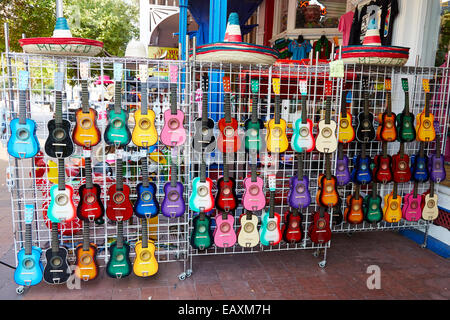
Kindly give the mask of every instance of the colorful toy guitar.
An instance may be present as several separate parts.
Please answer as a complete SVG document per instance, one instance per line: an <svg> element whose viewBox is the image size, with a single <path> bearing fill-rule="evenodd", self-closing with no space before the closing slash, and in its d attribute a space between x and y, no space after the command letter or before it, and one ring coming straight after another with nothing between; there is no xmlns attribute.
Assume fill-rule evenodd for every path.
<svg viewBox="0 0 450 320"><path fill-rule="evenodd" d="M123 65L120 63L114 63L115 96L114 101L114 107L107 111L108 124L105 130L104 135L104 140L106 144L115 146L116 148L121 147L128 145L131 140L131 134L127 124L129 115L127 110L122 109L121 102L122 97L121 93L122 85L122 79Z"/></svg>
<svg viewBox="0 0 450 320"><path fill-rule="evenodd" d="M333 153L337 148L338 144L336 134L337 125L335 121L330 119L331 113L331 105L332 85L331 81L325 81L325 91L327 96L326 101L326 110L325 119L320 121L318 125L319 132L316 138L316 148L319 152L326 153Z"/></svg>
<svg viewBox="0 0 450 320"><path fill-rule="evenodd" d="M434 188L434 182L430 180L430 191L425 197L423 203L424 203L424 207L422 209L422 217L423 219L428 221L432 221L438 217L439 213L438 206L437 208L438 201L438 197L436 193L435 195Z"/></svg>
<svg viewBox="0 0 450 320"><path fill-rule="evenodd" d="M238 123L236 119L231 117L231 107L230 96L231 94L230 77L223 77L224 97L224 107L225 117L219 120L218 125L220 132L217 143L220 151L224 153L229 152L236 152L241 148L241 142L238 133Z"/></svg>
<svg viewBox="0 0 450 320"><path fill-rule="evenodd" d="M352 171L352 181L358 184L369 184L372 180L372 174L371 165L372 161L370 157L366 153L366 143L362 143L362 149L361 156L355 155L353 161L354 167Z"/></svg>
<svg viewBox="0 0 450 320"><path fill-rule="evenodd" d="M136 185L137 199L134 205L134 211L137 217L142 218L152 218L156 216L159 212L159 204L156 197L157 187L155 183L149 182L148 173L148 167L147 152L145 149L145 156L141 158L141 164L142 182Z"/></svg>
<svg viewBox="0 0 450 320"><path fill-rule="evenodd" d="M422 196L418 194L418 182L416 181L413 188L412 192L403 197L402 217L408 221L418 221L422 216Z"/></svg>
<svg viewBox="0 0 450 320"><path fill-rule="evenodd" d="M97 261L97 247L95 244L90 242L90 230L89 221L83 221L83 240L81 244L77 245L75 255L76 253L76 264L75 273L76 277L85 281L94 280L98 275L99 269Z"/></svg>
<svg viewBox="0 0 450 320"><path fill-rule="evenodd" d="M66 283L72 273L70 269L69 264L67 260L68 251L66 247L62 247L59 245L58 232L58 223L52 223L51 232L52 237L51 240L51 247L47 249L45 253L46 261L46 265L43 272L43 277L45 282L49 284L61 284Z"/></svg>
<svg viewBox="0 0 450 320"><path fill-rule="evenodd" d="M303 174L303 169L304 153L300 153L297 157L297 175L291 177L289 181L290 185L290 189L288 197L288 201L290 206L297 209L305 208L309 206L311 202L311 198L309 190L309 180L307 176Z"/></svg>
<svg viewBox="0 0 450 320"><path fill-rule="evenodd" d="M324 244L331 240L330 216L323 206L320 206L319 211L314 213L312 222L309 228L309 236L312 242L316 244Z"/></svg>
<svg viewBox="0 0 450 320"><path fill-rule="evenodd" d="M265 194L263 190L264 182L261 178L257 176L256 169L256 164L251 164L251 176L245 178L243 182L244 186L244 192L242 198L242 203L244 208L249 211L258 211L264 209L266 202Z"/></svg>
<svg viewBox="0 0 450 320"><path fill-rule="evenodd" d="M257 152L260 151L262 142L261 137L261 131L264 127L264 124L262 120L258 118L258 101L259 83L258 79L251 79L252 101L252 113L250 118L246 120L244 125L245 129L245 148L246 152L253 150Z"/></svg>
<svg viewBox="0 0 450 320"><path fill-rule="evenodd" d="M230 247L235 244L237 239L236 234L233 227L234 223L234 216L226 212L216 214L216 228L213 235L214 239L214 242L217 247L224 248Z"/></svg>
<svg viewBox="0 0 450 320"><path fill-rule="evenodd" d="M55 72L55 113L54 115L55 119L50 120L47 125L49 134L45 144L45 151L48 156L55 158L66 158L73 154L74 148L70 133L71 125L69 121L62 118L62 94L64 78L63 72Z"/></svg>
<svg viewBox="0 0 450 320"><path fill-rule="evenodd" d="M16 158L21 159L31 158L36 155L40 148L39 142L36 135L36 124L33 120L26 118L27 106L26 108L27 92L29 84L29 72L21 70L18 77L19 101L19 117L12 119L10 123L11 135L7 144L7 150L10 155Z"/></svg>
<svg viewBox="0 0 450 320"><path fill-rule="evenodd" d="M359 113L357 118L357 122L356 137L358 141L363 142L369 142L374 140L376 136L375 130L373 124L374 117L372 113L369 112L369 98L368 91L368 79L363 79L362 83L363 87L364 103L364 111Z"/></svg>
<svg viewBox="0 0 450 320"><path fill-rule="evenodd" d="M394 182L393 192L385 196L385 205L383 209L383 218L386 222L391 223L398 222L400 221L402 217L402 213L401 208L402 200L401 196L397 194L398 186L397 182Z"/></svg>
<svg viewBox="0 0 450 320"><path fill-rule="evenodd" d="M285 221L284 225L282 229L282 236L284 241L291 244L295 243L299 243L302 239L301 222L301 218L297 210L299 209L293 208L292 213L288 211L285 214Z"/></svg>
<svg viewBox="0 0 450 320"><path fill-rule="evenodd" d="M192 145L195 151L205 153L210 153L214 151L216 147L216 140L213 134L214 125L214 121L208 117L208 84L209 80L207 74L202 76L202 113L201 118L196 119L194 123L195 131L192 142Z"/></svg>
<svg viewBox="0 0 450 320"><path fill-rule="evenodd" d="M434 140L436 135L434 124L434 115L430 111L430 99L431 97L429 80L425 78L422 82L423 84L423 88L425 92L425 107L423 111L416 116L416 138L418 141L429 142Z"/></svg>
<svg viewBox="0 0 450 320"><path fill-rule="evenodd" d="M226 152L223 156L223 166L224 176L220 178L217 182L217 188L218 188L215 200L215 205L218 210L225 212L229 212L235 210L237 207L238 202L236 192L236 184L235 179L229 176L229 170L227 160L227 155Z"/></svg>
<svg viewBox="0 0 450 320"><path fill-rule="evenodd" d="M175 146L180 146L184 144L186 140L186 131L184 127L184 119L185 115L183 111L177 108L177 92L178 70L178 65L169 65L170 83L170 108L164 112L164 124L162 130L160 134L160 139L162 143L168 146L174 147Z"/></svg>
<svg viewBox="0 0 450 320"><path fill-rule="evenodd" d="M315 146L315 142L312 131L313 129L313 124L312 120L307 118L307 80L299 80L299 89L302 95L301 100L301 117L295 121L294 128L294 133L291 139L291 146L293 150L300 153L304 151L310 152L314 150Z"/></svg>
<svg viewBox="0 0 450 320"><path fill-rule="evenodd" d="M119 279L128 276L131 272L132 268L132 264L129 257L130 247L128 243L124 241L123 230L123 221L117 221L117 237L115 242L111 243L109 250L110 254L108 262L106 266L106 274L110 277Z"/></svg>
<svg viewBox="0 0 450 320"><path fill-rule="evenodd" d="M327 207L334 207L338 204L339 196L337 190L337 181L336 177L331 174L331 165L330 154L327 153L325 156L325 162L326 174L320 174L318 180L318 191L316 197L316 203L322 206Z"/></svg>
<svg viewBox="0 0 450 320"><path fill-rule="evenodd" d="M275 107L274 118L268 121L268 130L266 139L267 143L267 150L274 153L281 153L286 151L289 145L286 133L286 121L281 118L280 85L280 78L272 78L272 85L275 95Z"/></svg>
<svg viewBox="0 0 450 320"><path fill-rule="evenodd" d="M363 207L365 220L370 223L377 223L381 221L383 217L382 204L382 198L377 193L377 183L373 181L372 186L372 190L371 195L367 195L364 199Z"/></svg>
<svg viewBox="0 0 450 320"><path fill-rule="evenodd" d="M41 249L32 245L32 224L34 217L34 205L25 204L25 213L24 217L25 223L25 243L23 248L18 252L17 257L18 264L14 274L14 280L18 285L25 286L32 286L41 282L43 277L43 266L40 260L42 251Z"/></svg>
<svg viewBox="0 0 450 320"><path fill-rule="evenodd" d="M385 82L386 96L386 105L387 103L386 111L379 116L379 120L380 124L378 128L378 132L377 136L379 136L379 140L390 142L397 140L396 118L396 114L392 112L391 95L391 80L386 78Z"/></svg>
<svg viewBox="0 0 450 320"><path fill-rule="evenodd" d="M88 62L80 62L81 90L81 97L82 107L75 112L76 122L72 135L73 142L78 145L86 148L90 148L98 144L101 140L101 134L97 124L97 119L98 115L96 110L89 107L88 76Z"/></svg>
<svg viewBox="0 0 450 320"><path fill-rule="evenodd" d="M148 277L153 275L157 273L159 267L155 255L156 248L154 242L148 238L148 229L147 218L141 218L142 230L142 240L137 242L135 245L135 249L136 257L133 266L133 272L136 276L143 277Z"/></svg>
<svg viewBox="0 0 450 320"><path fill-rule="evenodd" d="M241 226L238 231L237 241L240 246L246 248L251 248L256 246L259 242L258 219L258 217L250 211L246 211L248 212L241 214L239 221Z"/></svg>
<svg viewBox="0 0 450 320"><path fill-rule="evenodd" d="M437 135L436 140L436 150L435 154L432 154L428 162L428 169L430 173L430 179L434 182L438 183L445 180L446 178L446 172L444 168L444 157L441 153L440 139L440 135Z"/></svg>
<svg viewBox="0 0 450 320"><path fill-rule="evenodd" d="M177 181L177 168L176 163L172 160L171 167L171 177L169 182L164 185L164 193L165 195L161 205L161 211L164 216L171 218L175 218L179 217L184 214L186 209L183 195L184 191L184 185L179 181Z"/></svg>
<svg viewBox="0 0 450 320"><path fill-rule="evenodd" d="M339 142L338 151L338 156L336 162L336 175L337 185L340 186L344 186L348 184L351 180L350 174L348 166L348 161L349 161L347 156L343 154L343 144Z"/></svg>
<svg viewBox="0 0 450 320"><path fill-rule="evenodd" d="M387 154L387 142L382 142L382 155L376 155L374 159L374 163L375 165L373 171L374 180L381 183L385 184L392 181L393 177L392 168L391 170L392 164L392 160L391 156Z"/></svg>
<svg viewBox="0 0 450 320"><path fill-rule="evenodd" d="M101 198L101 189L100 185L93 183L91 162L90 151L88 156L85 159L85 169L86 183L79 188L80 201L79 201L77 209L77 215L79 219L85 221L85 220L92 221L102 218L105 212L102 199Z"/></svg>
<svg viewBox="0 0 450 320"><path fill-rule="evenodd" d="M50 194L51 200L47 211L47 215L49 220L54 223L64 223L72 221L76 216L76 211L75 206L73 200L73 186L65 184L65 173L64 158L58 158L58 185L53 185L50 189Z"/></svg>
<svg viewBox="0 0 450 320"><path fill-rule="evenodd" d="M396 118L397 136L398 141L403 142L410 142L416 140L416 133L414 125L414 115L409 110L409 93L408 78L402 78L402 87L405 93L405 106L402 113L398 114Z"/></svg>
<svg viewBox="0 0 450 320"><path fill-rule="evenodd" d="M427 157L424 153L424 142L420 142L419 153L416 155L411 157L411 164L412 178L414 181L421 182L425 182L427 181L429 177L428 168L428 161Z"/></svg>
<svg viewBox="0 0 450 320"><path fill-rule="evenodd" d="M205 213L213 209L214 204L214 200L212 194L212 180L206 176L206 165L203 160L200 166L200 177L193 178L192 187L192 193L189 200L189 206L192 211L199 212L203 211Z"/></svg>
<svg viewBox="0 0 450 320"><path fill-rule="evenodd" d="M130 192L130 187L126 184L123 183L123 165L120 153L116 160L116 184L111 185L108 190L108 195L109 199L107 203L106 214L109 219L115 221L125 221L131 218L133 214L133 207L131 203L129 198Z"/></svg>
<svg viewBox="0 0 450 320"><path fill-rule="evenodd" d="M148 72L148 64L139 64L139 75L141 83L141 107L137 109L134 113L135 122L136 124L133 130L132 135L132 139L133 143L137 146L146 148L155 144L158 140L158 134L155 125L155 120L156 116L152 108L148 109L148 92L147 88Z"/></svg>
<svg viewBox="0 0 450 320"><path fill-rule="evenodd" d="M206 215L204 211L200 211L198 216L194 217L193 222L193 230L191 236L191 244L193 248L200 250L204 250L212 246L213 241L213 237L210 230L211 226L211 218Z"/></svg>
<svg viewBox="0 0 450 320"><path fill-rule="evenodd" d="M347 207L344 211L344 217L347 222L351 224L358 224L362 223L364 219L363 206L363 199L360 195L360 185L356 183L354 194L348 196L346 201Z"/></svg>
<svg viewBox="0 0 450 320"><path fill-rule="evenodd" d="M281 240L282 238L280 226L281 222L281 216L275 212L274 204L275 206L275 199L276 181L274 176L269 176L269 183L270 195L269 210L264 212L261 217L261 226L259 231L260 235L260 241L262 245L267 246L277 245Z"/></svg>
<svg viewBox="0 0 450 320"><path fill-rule="evenodd" d="M404 143L400 143L400 148L399 153L395 155L392 157L393 167L393 178L394 182L400 183L404 183L410 181L411 177L411 172L409 164L409 157L408 155L404 153Z"/></svg>
<svg viewBox="0 0 450 320"><path fill-rule="evenodd" d="M347 103L351 104L351 91L344 91L342 99L340 120L339 123L339 128L338 141L341 143L349 143L353 141L355 137L355 131L352 125L352 117L351 113L347 111ZM344 96L346 97L344 100Z"/></svg>

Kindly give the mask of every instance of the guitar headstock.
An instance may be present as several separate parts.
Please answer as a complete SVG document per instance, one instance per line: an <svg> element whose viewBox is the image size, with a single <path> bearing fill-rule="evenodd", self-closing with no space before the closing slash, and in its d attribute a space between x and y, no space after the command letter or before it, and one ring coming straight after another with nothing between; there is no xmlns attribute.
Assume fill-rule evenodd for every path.
<svg viewBox="0 0 450 320"><path fill-rule="evenodd" d="M62 72L55 72L55 90L57 91L61 91L63 90L64 78L64 73Z"/></svg>
<svg viewBox="0 0 450 320"><path fill-rule="evenodd" d="M347 95L346 96L346 103L351 103L352 101L352 91L348 91Z"/></svg>
<svg viewBox="0 0 450 320"><path fill-rule="evenodd" d="M274 175L269 175L268 178L268 182L269 190L272 191L276 191L276 176Z"/></svg>
<svg viewBox="0 0 450 320"><path fill-rule="evenodd" d="M304 96L307 95L307 80L300 80L299 83L299 91L303 97Z"/></svg>
<svg viewBox="0 0 450 320"><path fill-rule="evenodd" d="M209 78L207 74L203 74L202 77L202 89L203 93L206 93L208 91L209 85Z"/></svg>
<svg viewBox="0 0 450 320"><path fill-rule="evenodd" d="M257 79L251 79L251 90L253 94L257 94L259 91L259 80Z"/></svg>
<svg viewBox="0 0 450 320"><path fill-rule="evenodd" d="M24 216L24 220L26 224L30 224L33 222L34 216L34 205L30 204L25 204L24 208L25 208Z"/></svg>
<svg viewBox="0 0 450 320"><path fill-rule="evenodd" d="M178 77L178 65L169 65L170 83L175 84L177 83Z"/></svg>
<svg viewBox="0 0 450 320"><path fill-rule="evenodd" d="M280 95L280 85L281 79L279 78L272 78L272 84L273 90L276 95Z"/></svg>
<svg viewBox="0 0 450 320"><path fill-rule="evenodd" d="M422 82L423 89L425 93L429 93L430 91L430 80L428 79L423 79Z"/></svg>
<svg viewBox="0 0 450 320"><path fill-rule="evenodd" d="M146 83L148 79L149 74L148 69L148 65L146 64L140 64L139 67L139 76L141 83Z"/></svg>
<svg viewBox="0 0 450 320"><path fill-rule="evenodd" d="M332 82L333 81L327 80L325 82L325 95L328 96L332 96L333 91Z"/></svg>
<svg viewBox="0 0 450 320"><path fill-rule="evenodd" d="M364 90L368 90L369 88L369 82L367 78L363 78L362 81L362 89Z"/></svg>
<svg viewBox="0 0 450 320"><path fill-rule="evenodd" d="M278 171L279 163L279 157L278 153L274 153L270 154L266 153L262 153L260 157L261 164L264 166L264 175L268 177L274 176L275 177Z"/></svg>
<svg viewBox="0 0 450 320"><path fill-rule="evenodd" d="M84 62L80 62L80 76L82 80L87 80L89 75L89 63L86 61L82 61Z"/></svg>
<svg viewBox="0 0 450 320"><path fill-rule="evenodd" d="M228 93L232 92L231 91L230 81L230 77L228 76L224 76L223 79L223 83L224 91Z"/></svg>
<svg viewBox="0 0 450 320"><path fill-rule="evenodd" d="M387 91L391 91L391 79L385 79L385 90Z"/></svg>
<svg viewBox="0 0 450 320"><path fill-rule="evenodd" d="M114 63L113 67L114 69L114 74L113 76L115 81L121 81L122 79L123 68L123 64L121 63Z"/></svg>
<svg viewBox="0 0 450 320"><path fill-rule="evenodd" d="M401 79L402 85L402 87L405 92L408 92L409 91L408 78L403 78Z"/></svg>
<svg viewBox="0 0 450 320"><path fill-rule="evenodd" d="M29 72L24 70L21 70L20 72L19 70L18 85L19 90L27 90L29 81Z"/></svg>

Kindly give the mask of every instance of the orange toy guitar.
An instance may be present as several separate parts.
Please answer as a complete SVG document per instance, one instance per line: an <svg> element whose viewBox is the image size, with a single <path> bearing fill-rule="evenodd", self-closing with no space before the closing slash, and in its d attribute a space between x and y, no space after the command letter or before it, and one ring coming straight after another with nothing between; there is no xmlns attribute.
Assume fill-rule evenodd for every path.
<svg viewBox="0 0 450 320"><path fill-rule="evenodd" d="M425 93L425 107L423 111L416 116L416 139L419 141L428 142L434 140L436 135L434 125L434 115L430 112L429 108L430 100L431 93L430 92L429 80L427 79L422 80L423 86Z"/></svg>
<svg viewBox="0 0 450 320"><path fill-rule="evenodd" d="M275 112L274 119L269 120L268 124L267 143L267 150L271 152L277 153L281 153L286 151L289 145L286 133L286 121L281 118L280 93L280 78L272 78L272 83L273 89L275 93Z"/></svg>
<svg viewBox="0 0 450 320"><path fill-rule="evenodd" d="M316 202L322 206L329 207L333 207L337 205L339 200L339 196L337 190L337 182L336 177L331 174L331 164L330 155L328 152L325 156L325 160L326 174L319 174L318 185L319 187L316 196Z"/></svg>
<svg viewBox="0 0 450 320"><path fill-rule="evenodd" d="M76 264L75 273L76 277L85 281L92 280L96 278L98 274L98 265L96 260L97 250L97 246L89 241L89 235L90 231L89 228L90 221L83 221L83 242L76 247Z"/></svg>
<svg viewBox="0 0 450 320"><path fill-rule="evenodd" d="M386 96L386 100L387 106L385 112L379 115L379 120L380 124L377 130L377 136L378 140L389 142L395 141L397 137L397 131L395 123L396 123L396 115L392 112L391 93L391 80L386 78L385 82Z"/></svg>
<svg viewBox="0 0 450 320"><path fill-rule="evenodd" d="M344 212L344 219L349 223L354 224L358 224L362 223L364 218L363 207L363 197L361 197L360 192L360 185L356 183L356 186L354 194L347 197L347 207Z"/></svg>
<svg viewBox="0 0 450 320"><path fill-rule="evenodd" d="M393 192L385 196L385 205L383 209L383 218L386 222L391 223L398 222L400 221L402 217L402 213L401 208L402 200L401 196L397 194L398 186L398 185L395 181L394 183Z"/></svg>
<svg viewBox="0 0 450 320"><path fill-rule="evenodd" d="M224 97L224 105L225 117L219 120L218 125L220 132L217 143L218 147L221 152L235 152L240 149L241 143L238 133L238 123L236 119L231 117L231 107L230 96L231 92L230 83L230 77L223 77Z"/></svg>

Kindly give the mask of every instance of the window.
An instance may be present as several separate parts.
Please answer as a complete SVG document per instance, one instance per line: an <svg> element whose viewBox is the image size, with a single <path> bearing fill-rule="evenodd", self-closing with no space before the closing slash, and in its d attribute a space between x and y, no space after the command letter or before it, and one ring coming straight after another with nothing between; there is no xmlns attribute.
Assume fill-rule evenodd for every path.
<svg viewBox="0 0 450 320"><path fill-rule="evenodd" d="M298 0L296 15L295 26L296 29L311 28L337 28L338 26L340 17L346 12L347 0L322 0L304 1ZM323 16L320 14L325 12L327 13Z"/></svg>

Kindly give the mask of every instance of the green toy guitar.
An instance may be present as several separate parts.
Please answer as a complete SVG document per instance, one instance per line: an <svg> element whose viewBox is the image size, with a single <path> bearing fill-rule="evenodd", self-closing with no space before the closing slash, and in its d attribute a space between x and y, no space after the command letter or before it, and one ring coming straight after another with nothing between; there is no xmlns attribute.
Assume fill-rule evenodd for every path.
<svg viewBox="0 0 450 320"><path fill-rule="evenodd" d="M110 249L110 258L107 264L106 268L106 272L109 277L116 278L122 278L127 276L131 273L132 269L132 265L129 256L130 251L130 247L128 243L124 242L123 231L123 221L117 221L117 240L111 244Z"/></svg>

